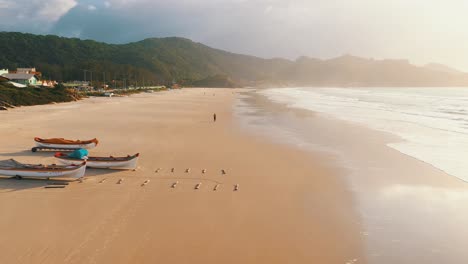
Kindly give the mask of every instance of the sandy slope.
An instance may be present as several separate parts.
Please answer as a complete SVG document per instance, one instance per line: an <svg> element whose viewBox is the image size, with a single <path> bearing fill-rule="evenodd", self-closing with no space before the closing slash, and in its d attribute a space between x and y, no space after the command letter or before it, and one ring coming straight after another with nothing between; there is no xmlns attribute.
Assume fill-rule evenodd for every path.
<svg viewBox="0 0 468 264"><path fill-rule="evenodd" d="M15 158L20 161L39 163L55 162L50 153L30 153L34 136L79 139L98 138L102 143L91 154L112 155L142 153L138 171L120 172L89 170L87 179L82 183L74 182L64 189L44 189L45 181L29 180L0 180L0 263L304 263L344 263L355 258L363 263L358 220L353 211L351 196L340 179L324 166L321 159L281 145L274 145L239 130L232 115L233 90L184 89L186 90L137 95L123 98L94 98L75 103L20 108L0 114L0 158ZM212 113L217 112L218 122L212 123ZM174 181L180 182L175 189L169 188ZM202 183L200 190L194 189L196 183ZM233 191L234 184L239 184L239 191ZM212 190L217 183L221 184L216 192ZM145 187L140 186L146 180L151 180ZM120 178L124 179L123 184L116 184ZM208 169L206 174L201 174L201 169ZM223 175L220 169L225 169L228 173ZM185 173L185 168L191 168L190 173Z"/></svg>

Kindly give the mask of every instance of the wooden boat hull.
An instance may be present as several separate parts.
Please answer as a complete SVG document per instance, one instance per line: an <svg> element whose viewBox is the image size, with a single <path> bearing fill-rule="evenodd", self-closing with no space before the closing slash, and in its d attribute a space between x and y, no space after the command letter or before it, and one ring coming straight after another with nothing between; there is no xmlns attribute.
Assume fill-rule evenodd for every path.
<svg viewBox="0 0 468 264"><path fill-rule="evenodd" d="M83 164L76 166L70 166L67 168L62 169L52 168L43 168L39 169L31 168L0 168L0 175L17 177L36 178L80 178L85 175L86 165L84 162Z"/></svg>
<svg viewBox="0 0 468 264"><path fill-rule="evenodd" d="M97 146L98 142L96 139L84 141L81 143L55 143L45 142L47 141L36 137L35 140L37 147L40 147L54 149L78 149L82 148L85 149L89 149L93 148Z"/></svg>
<svg viewBox="0 0 468 264"><path fill-rule="evenodd" d="M52 144L39 142L35 142L38 147L43 147L53 149L77 149L81 148L86 149L90 149L96 147L96 145L95 143L83 144L67 144L69 145L61 144Z"/></svg>
<svg viewBox="0 0 468 264"><path fill-rule="evenodd" d="M118 169L127 170L136 169L139 157L139 153L129 157L116 157L115 160L109 160L112 158L94 157L89 157L86 161L86 166L90 168L105 169ZM55 156L62 164L70 165L77 164L84 161L82 160L69 158L65 156Z"/></svg>

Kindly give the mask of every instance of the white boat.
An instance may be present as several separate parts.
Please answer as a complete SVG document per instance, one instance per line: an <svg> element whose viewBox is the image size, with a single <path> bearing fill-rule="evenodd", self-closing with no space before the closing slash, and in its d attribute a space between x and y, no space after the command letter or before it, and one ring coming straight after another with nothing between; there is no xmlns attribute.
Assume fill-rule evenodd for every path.
<svg viewBox="0 0 468 264"><path fill-rule="evenodd" d="M85 141L77 140L69 140L61 138L41 139L43 138L36 137L34 139L38 147L56 149L80 149L78 148L90 149L96 147L98 143L98 141L96 138L91 140L83 140Z"/></svg>
<svg viewBox="0 0 468 264"><path fill-rule="evenodd" d="M129 155L125 157L112 157L114 156L106 157L88 157L83 160L82 159L72 158L65 154L61 153L56 153L55 156L61 163L69 165L75 164L79 164L85 160L86 162L86 166L91 168L108 169L126 169L128 170L137 168L137 164L139 157L139 153L131 156Z"/></svg>
<svg viewBox="0 0 468 264"><path fill-rule="evenodd" d="M66 165L66 166L51 164L53 165L31 164L24 164L17 161L13 159L8 160L0 161L0 175L13 176L19 178L27 177L30 178L60 178L64 177L75 178L80 178L84 176L86 168L86 162L83 162L77 165Z"/></svg>

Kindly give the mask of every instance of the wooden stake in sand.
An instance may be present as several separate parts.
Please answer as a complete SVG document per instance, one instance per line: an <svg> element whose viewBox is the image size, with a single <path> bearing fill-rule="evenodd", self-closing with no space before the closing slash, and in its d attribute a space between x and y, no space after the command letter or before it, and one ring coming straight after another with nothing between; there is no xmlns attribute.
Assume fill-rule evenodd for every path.
<svg viewBox="0 0 468 264"><path fill-rule="evenodd" d="M141 186L143 186L147 185L150 181L151 180L147 180L143 183L142 184Z"/></svg>
<svg viewBox="0 0 468 264"><path fill-rule="evenodd" d="M69 185L69 183L67 182L51 182L46 184L50 185Z"/></svg>
<svg viewBox="0 0 468 264"><path fill-rule="evenodd" d="M105 178L100 181L99 182L100 184L105 182L106 180L106 178Z"/></svg>
<svg viewBox="0 0 468 264"><path fill-rule="evenodd" d="M205 168L204 170L203 168L202 173L205 174L207 170Z"/></svg>
<svg viewBox="0 0 468 264"><path fill-rule="evenodd" d="M47 186L43 187L45 188L64 188L67 186L63 185L49 185Z"/></svg>
<svg viewBox="0 0 468 264"><path fill-rule="evenodd" d="M223 168L221 171L223 175L227 173L226 172Z"/></svg>
<svg viewBox="0 0 468 264"><path fill-rule="evenodd" d="M172 167L171 172L174 173L175 169L174 167L173 169Z"/></svg>
<svg viewBox="0 0 468 264"><path fill-rule="evenodd" d="M190 168L187 168L185 172L188 173L190 172Z"/></svg>
<svg viewBox="0 0 468 264"><path fill-rule="evenodd" d="M217 191L219 187L220 184L216 184L213 189L213 191Z"/></svg>
<svg viewBox="0 0 468 264"><path fill-rule="evenodd" d="M117 184L122 184L123 180L122 178L118 180L120 181L117 182Z"/></svg>
<svg viewBox="0 0 468 264"><path fill-rule="evenodd" d="M198 183L195 187L196 190L198 190L201 186L202 183Z"/></svg>
<svg viewBox="0 0 468 264"><path fill-rule="evenodd" d="M161 169L162 168L158 168L155 172L155 173L159 173L159 172Z"/></svg>
<svg viewBox="0 0 468 264"><path fill-rule="evenodd" d="M239 187L239 184L236 184L234 187L234 191L238 191Z"/></svg>
<svg viewBox="0 0 468 264"><path fill-rule="evenodd" d="M174 182L171 186L171 188L176 188L176 187L178 183L178 181Z"/></svg>

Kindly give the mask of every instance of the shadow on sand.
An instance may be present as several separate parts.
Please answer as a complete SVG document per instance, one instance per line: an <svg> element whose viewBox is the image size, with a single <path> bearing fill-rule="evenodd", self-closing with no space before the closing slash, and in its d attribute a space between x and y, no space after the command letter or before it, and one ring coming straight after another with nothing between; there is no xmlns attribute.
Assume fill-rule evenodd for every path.
<svg viewBox="0 0 468 264"><path fill-rule="evenodd" d="M13 177L3 176L0 179L0 193L4 193L8 192L19 191L28 189L41 188L48 186L57 185L67 185L78 179L69 179L65 178L59 179L53 179L49 180L45 179L25 178L19 180Z"/></svg>
<svg viewBox="0 0 468 264"><path fill-rule="evenodd" d="M5 157L2 159L8 159L11 157L20 157L24 156L33 157L53 157L55 153L55 151L51 151L37 152L34 153L30 150L24 150L22 151L6 153L0 153L0 157L1 156Z"/></svg>

